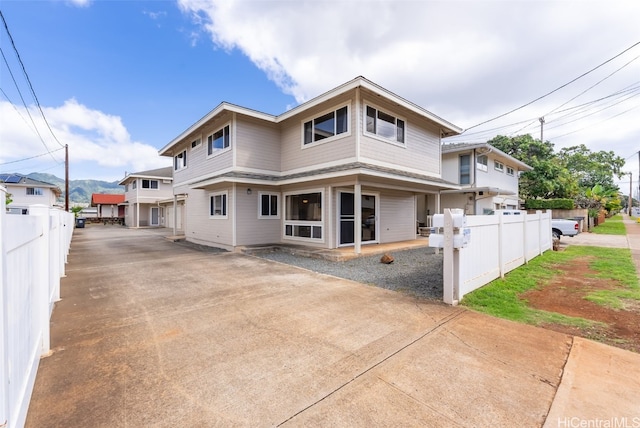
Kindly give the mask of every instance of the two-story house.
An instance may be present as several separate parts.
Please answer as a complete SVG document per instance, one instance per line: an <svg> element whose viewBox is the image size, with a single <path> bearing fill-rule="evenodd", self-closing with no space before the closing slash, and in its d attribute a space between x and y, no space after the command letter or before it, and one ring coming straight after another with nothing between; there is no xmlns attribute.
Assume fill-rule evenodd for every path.
<svg viewBox="0 0 640 428"><path fill-rule="evenodd" d="M164 207L159 203L161 201L173 198L172 175L172 167L166 167L157 169L127 174L118 184L125 186L124 202L122 204L124 207L124 221L126 226L131 227L157 227L166 226L165 217L166 213Z"/></svg>
<svg viewBox="0 0 640 428"><path fill-rule="evenodd" d="M468 215L479 214L485 214L498 209L518 209L520 205L518 192L519 174L533 168L494 147L486 143L458 143L442 145L442 164L443 170L442 177L446 180L460 184L460 190L442 190L440 201L442 208L463 208Z"/></svg>
<svg viewBox="0 0 640 428"><path fill-rule="evenodd" d="M184 231L187 241L230 249L242 246L275 243L295 243L324 248L351 246L359 253L362 244L394 242L415 239L419 200L436 199L441 190L461 187L442 179L441 140L444 136L460 134L460 128L362 77L357 78L278 116L271 115L223 102L159 150L160 155L173 158L174 198L180 197L185 203Z"/></svg>
<svg viewBox="0 0 640 428"><path fill-rule="evenodd" d="M7 205L7 212L15 214L28 214L29 205L40 204L52 207L56 205L57 198L61 196L62 192L60 188L53 184L33 179L20 174L0 174L0 181L7 189L7 191L10 195L11 203Z"/></svg>

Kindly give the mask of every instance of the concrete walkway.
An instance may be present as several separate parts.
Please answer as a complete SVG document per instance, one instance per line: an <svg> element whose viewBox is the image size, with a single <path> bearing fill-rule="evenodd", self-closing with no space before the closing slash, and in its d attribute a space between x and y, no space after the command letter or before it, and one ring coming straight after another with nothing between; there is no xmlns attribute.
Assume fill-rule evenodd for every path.
<svg viewBox="0 0 640 428"><path fill-rule="evenodd" d="M66 277L52 319L52 355L41 360L26 427L320 426L460 426L496 427L575 426L565 423L597 418L609 420L640 417L640 355L538 328L515 323L361 284L239 254L205 252L163 239L161 230L136 230L113 226L91 225L75 231Z"/></svg>

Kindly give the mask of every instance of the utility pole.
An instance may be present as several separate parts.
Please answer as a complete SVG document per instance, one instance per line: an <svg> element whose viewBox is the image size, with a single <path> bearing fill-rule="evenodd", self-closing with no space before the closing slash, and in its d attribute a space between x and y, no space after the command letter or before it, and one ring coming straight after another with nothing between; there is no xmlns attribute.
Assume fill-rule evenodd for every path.
<svg viewBox="0 0 640 428"><path fill-rule="evenodd" d="M632 214L633 199L632 197L633 187L632 172L629 172L630 180L630 191L628 201L628 215L631 216Z"/></svg>
<svg viewBox="0 0 640 428"><path fill-rule="evenodd" d="M541 143L544 143L543 134L543 128L545 121L544 117L540 117L539 119L540 123L540 139Z"/></svg>
<svg viewBox="0 0 640 428"><path fill-rule="evenodd" d="M69 165L68 148L68 144L66 144L65 147L65 211L69 213Z"/></svg>

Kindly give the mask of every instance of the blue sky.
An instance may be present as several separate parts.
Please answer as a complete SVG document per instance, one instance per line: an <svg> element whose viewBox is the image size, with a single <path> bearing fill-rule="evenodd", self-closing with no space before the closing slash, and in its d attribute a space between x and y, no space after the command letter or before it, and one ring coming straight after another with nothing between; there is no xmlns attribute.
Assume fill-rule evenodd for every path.
<svg viewBox="0 0 640 428"><path fill-rule="evenodd" d="M57 142L70 145L71 179L119 180L128 172L169 165L171 160L158 157L157 150L223 101L277 115L360 74L464 129L519 107L567 83L640 41L636 18L640 15L640 2L634 1L397 1L342 0L288 1L179 0L175 1L45 0L2 0L0 7L55 140L42 120L4 28L0 29L0 46L6 61L0 64L0 172L47 172L63 177L62 153ZM640 44L601 67L551 95L501 119L473 129L454 141L483 142L498 134L540 133L537 117L546 116L544 137L560 148L583 143L593 151L612 150L629 161L626 168L637 176L640 138ZM627 178L621 180L621 188L628 189Z"/></svg>

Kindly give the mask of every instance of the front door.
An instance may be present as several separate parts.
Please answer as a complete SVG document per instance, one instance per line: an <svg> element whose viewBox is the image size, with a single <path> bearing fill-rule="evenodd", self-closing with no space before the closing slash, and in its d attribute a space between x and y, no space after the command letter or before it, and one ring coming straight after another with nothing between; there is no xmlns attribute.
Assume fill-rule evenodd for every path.
<svg viewBox="0 0 640 428"><path fill-rule="evenodd" d="M151 226L158 226L159 224L159 207L151 207Z"/></svg>
<svg viewBox="0 0 640 428"><path fill-rule="evenodd" d="M355 244L355 204L354 193L350 192L339 192L339 246ZM362 194L361 199L361 214L362 218L361 237L361 242L377 242L376 196L369 194Z"/></svg>

